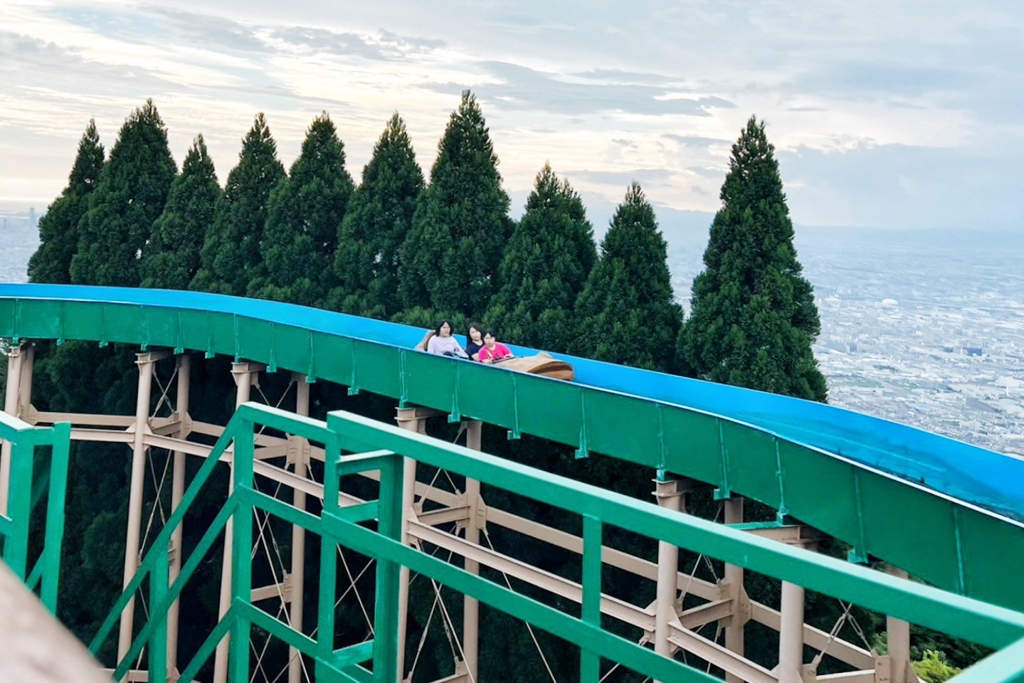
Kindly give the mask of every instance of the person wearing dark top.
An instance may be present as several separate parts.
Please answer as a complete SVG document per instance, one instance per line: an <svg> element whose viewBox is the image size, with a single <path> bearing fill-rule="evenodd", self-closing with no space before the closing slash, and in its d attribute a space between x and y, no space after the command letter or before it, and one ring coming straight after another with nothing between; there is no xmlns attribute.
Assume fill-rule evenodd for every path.
<svg viewBox="0 0 1024 683"><path fill-rule="evenodd" d="M467 333L467 338L466 351L470 358L475 361L479 361L479 352L484 346L482 329L480 325L476 323L471 323L468 328Z"/></svg>

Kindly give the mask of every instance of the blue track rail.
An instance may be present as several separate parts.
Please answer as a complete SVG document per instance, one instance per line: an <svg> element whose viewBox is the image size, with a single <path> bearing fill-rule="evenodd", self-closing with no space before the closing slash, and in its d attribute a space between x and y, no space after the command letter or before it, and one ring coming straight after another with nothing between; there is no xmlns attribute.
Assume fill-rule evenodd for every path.
<svg viewBox="0 0 1024 683"><path fill-rule="evenodd" d="M822 404L559 354L552 354L574 365L577 383L609 391L661 401L750 424L773 433L786 440L815 447L925 487L939 493L1017 520L1024 520L1024 461L897 423ZM0 284L0 298L106 302L228 313L401 348L412 348L422 337L423 329L288 304L194 292L59 285ZM510 345L518 355L529 355L537 350Z"/></svg>

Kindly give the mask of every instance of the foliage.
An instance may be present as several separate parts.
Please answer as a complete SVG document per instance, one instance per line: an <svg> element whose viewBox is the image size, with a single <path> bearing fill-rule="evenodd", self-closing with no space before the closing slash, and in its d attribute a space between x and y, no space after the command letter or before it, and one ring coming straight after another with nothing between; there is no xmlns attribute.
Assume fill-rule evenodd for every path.
<svg viewBox="0 0 1024 683"><path fill-rule="evenodd" d="M821 328L811 285L803 276L793 243L794 233L773 148L766 138L764 124L751 117L732 149L730 168L721 191L722 206L711 225L709 243L704 255L705 270L694 279L692 312L679 338L679 365L703 379L820 401L826 400L827 388L812 351L812 344Z"/></svg>
<svg viewBox="0 0 1024 683"><path fill-rule="evenodd" d="M71 261L70 274L73 283L116 286L139 286L140 280L138 264L154 223L163 210L176 170L167 142L167 131L152 101L148 100L144 106L136 110L124 123L96 188L89 198L89 208L79 225L80 233L78 249Z"/></svg>
<svg viewBox="0 0 1024 683"><path fill-rule="evenodd" d="M565 352L570 350L574 335L572 330L574 305L597 259L592 227L587 219L581 198L565 180L561 182L546 163L536 179L535 188L527 200L526 211L516 226L505 250L500 270L501 288L492 300L484 322L501 330L502 335L519 343L549 350Z"/></svg>
<svg viewBox="0 0 1024 683"><path fill-rule="evenodd" d="M601 244L601 258L590 273L576 306L577 330L574 352L596 359L667 372L672 366L674 343L680 327L682 314L680 306L674 302L667 260L667 245L658 228L653 210L639 185L633 182L613 217L610 227Z"/></svg>
<svg viewBox="0 0 1024 683"><path fill-rule="evenodd" d="M212 160L208 152L202 134L196 137L184 160L181 174L176 177L171 187L163 213L154 224L150 241L143 250L142 262L140 266L143 287L175 289L187 289L200 266L200 254L206 232L213 220L216 203L221 193Z"/></svg>
<svg viewBox="0 0 1024 683"><path fill-rule="evenodd" d="M924 650L922 660L913 662L913 667L918 676L925 683L942 683L961 673L961 669L951 666L942 652L933 650Z"/></svg>
<svg viewBox="0 0 1024 683"><path fill-rule="evenodd" d="M439 146L437 159L432 169L430 186L423 192L415 213L412 227L401 251L400 284L403 303L406 308L422 306L478 318L482 316L494 292L503 249L512 230L512 221L508 218L509 198L501 186L501 179L497 169L498 162L481 110L474 97L466 90L459 107L452 115Z"/></svg>
<svg viewBox="0 0 1024 683"><path fill-rule="evenodd" d="M264 117L258 114L222 195L200 135L189 154L142 252L141 269L146 286L181 286L314 304L429 328L448 317L460 334L472 316L499 327L502 339L660 370L672 370L679 337L679 356L693 370L680 328L682 311L673 299L665 245L652 208L638 185L630 186L601 245L600 260L579 195L545 165L518 224L512 226L491 140L478 104L467 91L448 124L426 189L403 121L392 116L355 191L345 167L345 150L326 114L312 122L300 155L286 177ZM817 315L792 248L792 234L777 168L760 124L737 144L705 260L709 271L702 293L727 275L748 278L715 300L745 305L762 296L763 307L743 314L765 327L762 337L785 350L785 324L773 321L770 307L788 293L794 301L788 325L810 341L817 332ZM119 590L129 460L122 445L75 444L61 616L80 634L92 634ZM40 409L95 413L133 414L137 375L130 349L70 343L39 361ZM578 461L569 448L529 437L509 442L503 429L486 429L485 451L650 501L650 471L596 454ZM539 660L519 661L534 642L523 625L496 613L482 633L481 668L493 676L536 681L546 676ZM233 409L233 387L227 380L230 359L220 358L193 367L191 414L204 421L225 424ZM183 650L216 619L217 559L212 556L195 574L195 612L183 617ZM492 533L499 547L518 549L520 559L578 580L579 556L529 543L496 527ZM395 404L384 397L347 396L343 386L313 385L313 414L341 407L388 420ZM485 492L487 503L569 531L579 521L496 488ZM604 579L607 591L637 604L648 604L650 584L611 570ZM654 544L609 524L608 539L615 548L649 559L656 557ZM807 622L828 630L837 617L837 603L808 591ZM573 677L576 659L556 654L566 645L543 633L537 635L559 679ZM194 542L223 500L214 495L197 500L196 523L186 534L185 546ZM413 643L433 608L432 593L414 593L409 617ZM777 604L778 583L751 573L746 588L753 598ZM688 502L688 511L713 519L721 504L702 489ZM747 654L766 664L776 653L770 641L749 637ZM417 673L427 680L445 675L451 661L426 657ZM710 581L714 570L684 550L682 568ZM94 368L91 385L66 381L86 366ZM452 440L455 426L433 423L434 435ZM264 378L264 388L274 397L273 384L290 380L283 374ZM768 518L748 500L747 519ZM319 547L311 543L307 565L314 566ZM702 303L706 321L717 309ZM316 585L307 590L312 614ZM870 632L875 624L865 617L860 622ZM752 263L734 263L741 254Z"/></svg>
<svg viewBox="0 0 1024 683"><path fill-rule="evenodd" d="M249 283L257 273L261 261L260 246L264 234L270 193L286 174L276 155L276 146L264 116L261 112L256 116L253 126L243 140L239 163L228 175L225 189L216 206L213 224L207 233L201 252L202 265L191 284L192 289L240 296L245 294Z"/></svg>
<svg viewBox="0 0 1024 683"><path fill-rule="evenodd" d="M338 239L338 229L344 219L346 208L353 191L353 181L345 166L344 147L329 116L325 112L310 125L299 156L291 167L289 177L282 179L270 195L266 232L259 246L262 262L247 285L247 296L285 301L311 306L322 305L333 285L333 262Z"/></svg>
<svg viewBox="0 0 1024 683"><path fill-rule="evenodd" d="M355 190L341 229L334 265L334 271L340 286L332 297L332 308L355 314L387 318L400 311L398 271L400 250L411 227L417 201L424 186L423 174L417 163L404 121L396 112L391 118L376 145L371 159L364 169L361 186Z"/></svg>
<svg viewBox="0 0 1024 683"><path fill-rule="evenodd" d="M67 284L71 282L70 271L71 260L77 249L80 236L79 224L88 207L88 198L98 184L104 161L104 149L101 144L94 120L90 121L79 143L77 155L70 175L68 185L49 207L39 223L40 245L29 261L28 268L29 281L39 283Z"/></svg>

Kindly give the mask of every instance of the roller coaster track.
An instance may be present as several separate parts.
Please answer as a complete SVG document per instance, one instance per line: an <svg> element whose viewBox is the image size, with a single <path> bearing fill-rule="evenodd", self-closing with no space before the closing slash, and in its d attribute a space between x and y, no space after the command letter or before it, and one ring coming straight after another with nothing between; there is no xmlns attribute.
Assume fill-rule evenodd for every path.
<svg viewBox="0 0 1024 683"><path fill-rule="evenodd" d="M229 356L304 375L310 381L322 380L397 399L401 406L422 406L448 413L452 420L472 418L508 429L510 439L529 434L574 447L578 457L613 457L664 474L682 476L714 486L718 497L744 496L777 509L780 521L793 519L851 545L851 561L883 560L938 588L1016 611L1024 611L1024 584L1011 569L1024 564L1024 461L894 423L820 404L557 354L575 366L576 381L565 382L414 351L422 329L286 304L191 292L50 285L0 285L0 336L14 340L81 340ZM529 355L533 350L512 346L517 354Z"/></svg>

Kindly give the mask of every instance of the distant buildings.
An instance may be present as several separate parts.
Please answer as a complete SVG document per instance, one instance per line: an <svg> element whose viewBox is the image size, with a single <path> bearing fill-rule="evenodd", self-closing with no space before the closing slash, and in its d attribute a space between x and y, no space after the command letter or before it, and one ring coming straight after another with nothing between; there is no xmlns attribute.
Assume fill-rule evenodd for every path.
<svg viewBox="0 0 1024 683"><path fill-rule="evenodd" d="M7 231L20 229L37 228L39 218L37 215L34 206L27 211L6 210L0 207L0 229Z"/></svg>

